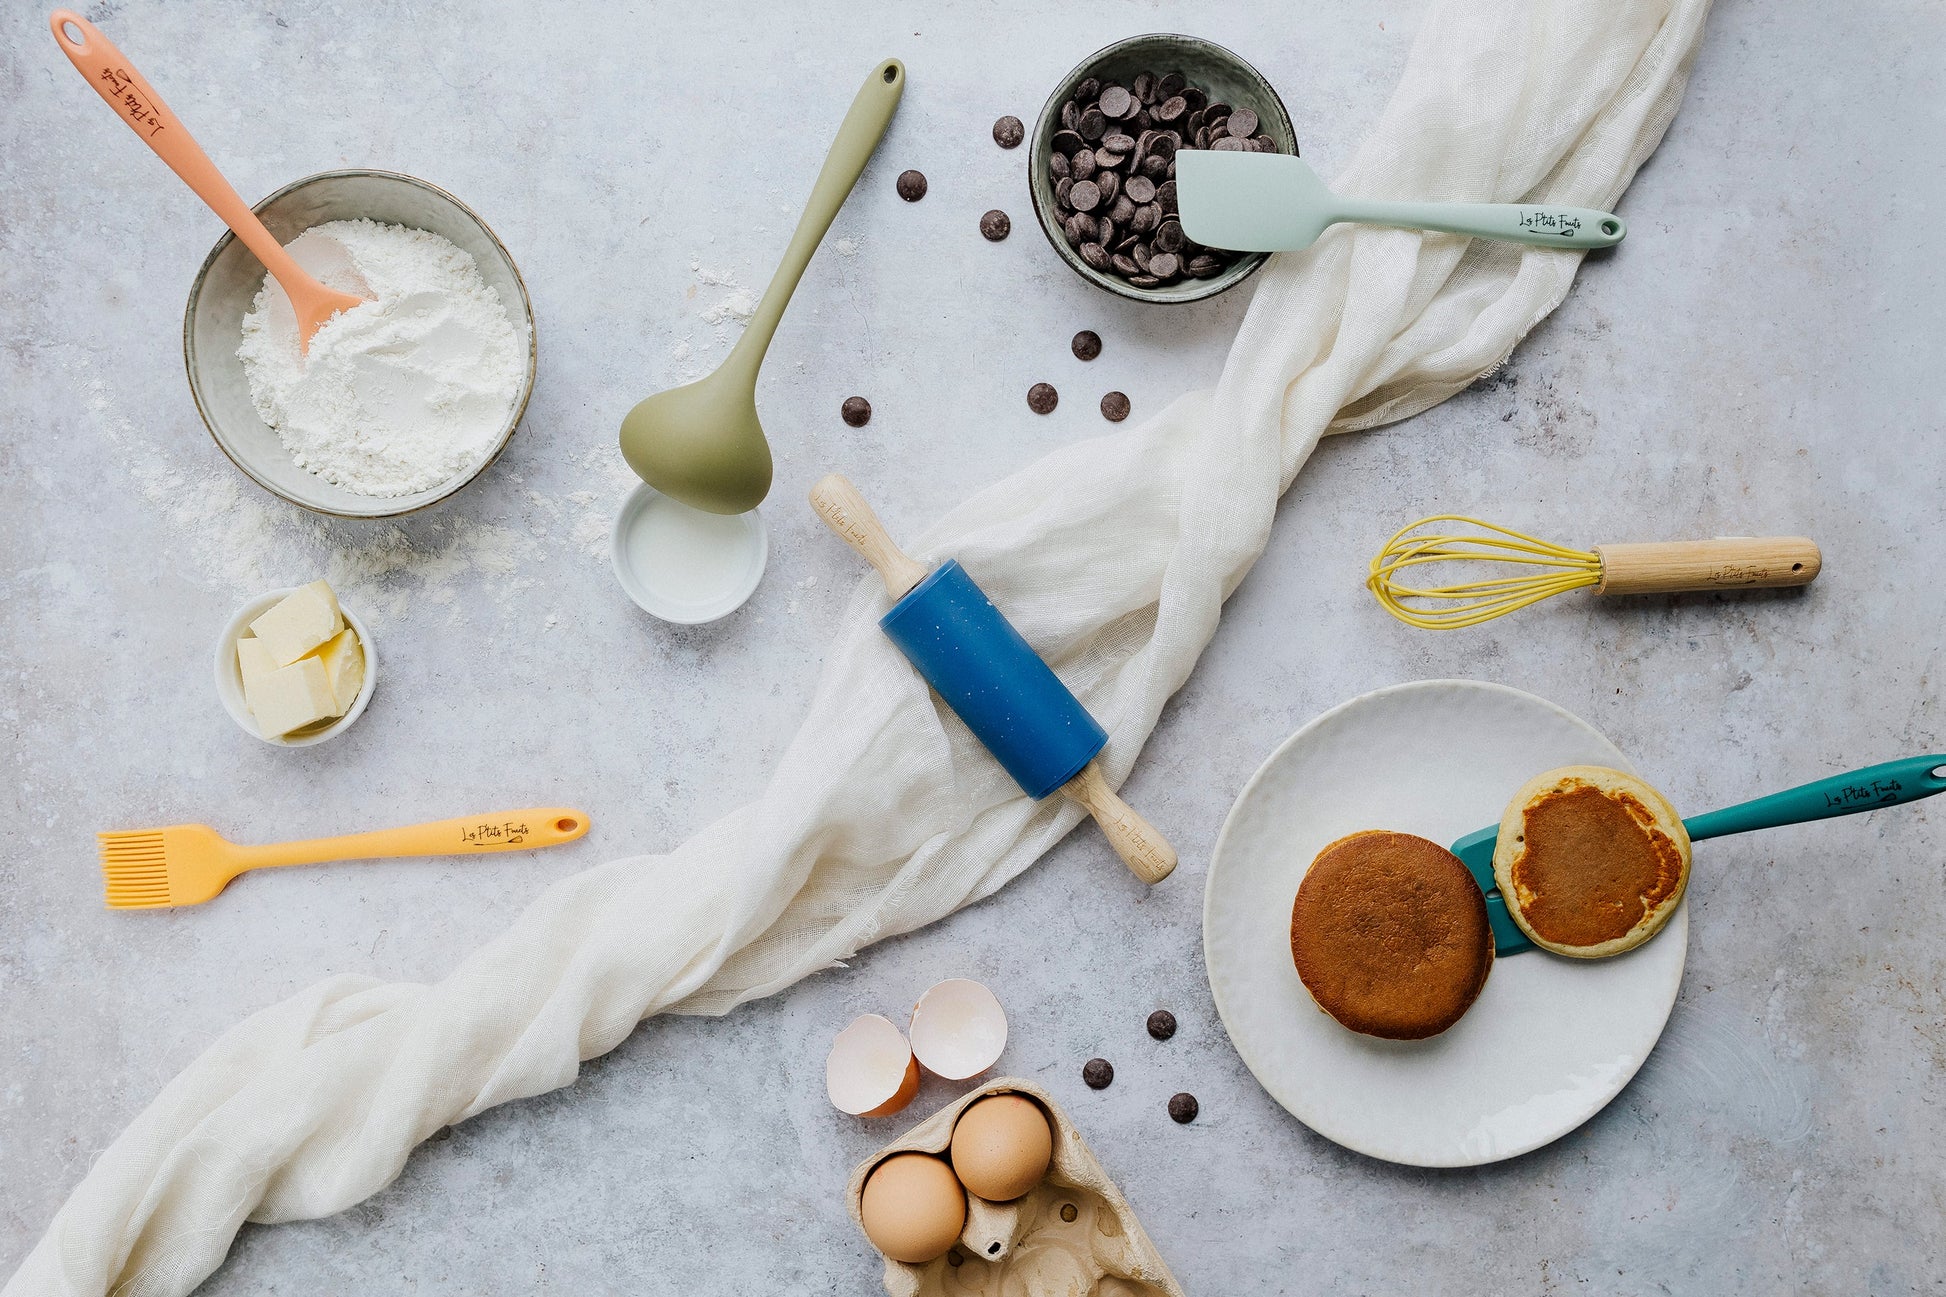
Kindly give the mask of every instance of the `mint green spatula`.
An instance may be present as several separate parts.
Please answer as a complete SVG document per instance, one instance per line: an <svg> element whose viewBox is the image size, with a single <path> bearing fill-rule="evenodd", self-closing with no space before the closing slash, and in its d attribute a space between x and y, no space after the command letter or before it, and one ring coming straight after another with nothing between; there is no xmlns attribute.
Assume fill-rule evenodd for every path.
<svg viewBox="0 0 1946 1297"><path fill-rule="evenodd" d="M1183 149L1176 154L1177 199L1183 232L1198 244L1234 251L1289 251L1310 247L1332 223L1346 222L1453 233L1526 244L1583 250L1617 245L1627 233L1623 220L1609 212L1544 204L1493 204L1378 201L1338 195L1299 157L1282 154Z"/></svg>
<svg viewBox="0 0 1946 1297"><path fill-rule="evenodd" d="M1911 802L1946 791L1946 753L1889 762L1837 775L1713 812L1686 818L1684 824L1692 841L1870 811L1880 807ZM1496 888L1493 860L1498 824L1472 832L1453 843L1450 849L1468 868L1484 892L1498 956L1529 949L1531 944L1514 922Z"/></svg>

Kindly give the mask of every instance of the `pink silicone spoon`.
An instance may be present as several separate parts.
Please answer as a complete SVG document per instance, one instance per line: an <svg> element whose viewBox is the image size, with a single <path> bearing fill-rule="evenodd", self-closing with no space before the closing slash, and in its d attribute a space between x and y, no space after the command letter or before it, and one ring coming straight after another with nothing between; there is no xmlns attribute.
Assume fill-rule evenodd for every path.
<svg viewBox="0 0 1946 1297"><path fill-rule="evenodd" d="M56 10L49 23L58 44L94 88L152 150L227 224L279 283L292 304L297 322L300 351L306 351L315 332L336 313L361 305L363 299L327 288L303 270L256 216L155 92L120 52L92 23L70 10Z"/></svg>

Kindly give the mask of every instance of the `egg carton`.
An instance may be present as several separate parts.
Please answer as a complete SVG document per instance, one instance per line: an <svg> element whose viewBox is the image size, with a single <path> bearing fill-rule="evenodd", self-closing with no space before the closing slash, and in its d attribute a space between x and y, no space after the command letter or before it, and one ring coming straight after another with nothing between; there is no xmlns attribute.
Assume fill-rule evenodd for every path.
<svg viewBox="0 0 1946 1297"><path fill-rule="evenodd" d="M1130 1206L1051 1095L1033 1083L1017 1078L1000 1078L983 1085L923 1121L855 1168L848 1187L848 1209L862 1231L861 1198L869 1173L893 1154L915 1151L946 1155L959 1114L975 1101L993 1094L1018 1093L1035 1101L1048 1115L1053 1134L1052 1162L1045 1180L1021 1199L993 1204L969 1194L966 1223L957 1245L944 1256L919 1266L886 1259L883 1284L890 1297L1179 1297L1184 1294Z"/></svg>

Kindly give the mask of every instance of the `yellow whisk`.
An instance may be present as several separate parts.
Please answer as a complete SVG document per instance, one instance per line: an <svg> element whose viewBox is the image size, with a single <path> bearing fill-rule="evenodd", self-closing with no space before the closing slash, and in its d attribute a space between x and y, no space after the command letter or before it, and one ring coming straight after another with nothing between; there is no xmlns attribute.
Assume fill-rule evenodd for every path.
<svg viewBox="0 0 1946 1297"><path fill-rule="evenodd" d="M1502 526L1459 515L1436 515L1414 522L1393 535L1371 562L1366 584L1386 610L1401 621L1422 629L1449 630L1475 626L1567 591L1590 586L1603 595L1689 592L1719 589L1799 586L1814 580L1822 565L1818 546L1805 537L1731 538L1697 541L1603 544L1586 551L1564 547ZM1439 563L1513 564L1527 572L1445 585L1419 585L1425 574L1408 570ZM1479 529L1480 534L1448 532L1442 523Z"/></svg>

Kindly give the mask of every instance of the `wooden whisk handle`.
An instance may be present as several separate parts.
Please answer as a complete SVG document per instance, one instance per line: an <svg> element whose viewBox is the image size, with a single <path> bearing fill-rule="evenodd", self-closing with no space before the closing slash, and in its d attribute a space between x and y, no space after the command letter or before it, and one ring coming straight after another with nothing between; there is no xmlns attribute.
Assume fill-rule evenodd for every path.
<svg viewBox="0 0 1946 1297"><path fill-rule="evenodd" d="M1090 761L1082 771L1061 788L1062 793L1088 810L1119 857L1138 878L1151 885L1167 877L1178 864L1177 854L1166 838L1118 796L1109 786L1096 761Z"/></svg>
<svg viewBox="0 0 1946 1297"><path fill-rule="evenodd" d="M871 564L881 577L891 597L896 600L907 593L928 575L928 569L900 550L864 498L850 481L839 474L830 474L819 480L811 489L809 497L813 509L832 531Z"/></svg>
<svg viewBox="0 0 1946 1297"><path fill-rule="evenodd" d="M1692 592L1716 589L1801 586L1810 583L1821 570L1821 553L1815 542L1803 537L1738 537L1698 541L1606 544L1593 547L1601 562L1601 579L1595 592L1605 595Z"/></svg>

